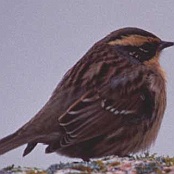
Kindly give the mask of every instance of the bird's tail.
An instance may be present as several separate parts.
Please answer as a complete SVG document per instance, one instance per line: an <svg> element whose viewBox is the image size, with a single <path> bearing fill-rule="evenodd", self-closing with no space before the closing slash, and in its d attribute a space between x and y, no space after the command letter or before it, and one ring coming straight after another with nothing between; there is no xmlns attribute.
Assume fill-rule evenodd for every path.
<svg viewBox="0 0 174 174"><path fill-rule="evenodd" d="M4 138L0 139L0 155L1 155L7 152L20 146L24 144L28 143L28 142L30 138L30 137L22 135L21 133L20 135L18 131Z"/></svg>

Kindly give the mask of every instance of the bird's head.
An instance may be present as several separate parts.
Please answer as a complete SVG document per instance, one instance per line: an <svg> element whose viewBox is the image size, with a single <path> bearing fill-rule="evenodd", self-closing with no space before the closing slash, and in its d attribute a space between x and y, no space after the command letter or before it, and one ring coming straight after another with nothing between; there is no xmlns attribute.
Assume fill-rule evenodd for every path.
<svg viewBox="0 0 174 174"><path fill-rule="evenodd" d="M139 62L143 62L151 60L156 57L158 57L159 54L164 48L169 47L174 45L174 42L169 42L163 41L159 38L153 34L144 30L136 28L124 28L113 32L107 36L105 41L116 50L116 51L121 53L127 57L131 57L135 59Z"/></svg>

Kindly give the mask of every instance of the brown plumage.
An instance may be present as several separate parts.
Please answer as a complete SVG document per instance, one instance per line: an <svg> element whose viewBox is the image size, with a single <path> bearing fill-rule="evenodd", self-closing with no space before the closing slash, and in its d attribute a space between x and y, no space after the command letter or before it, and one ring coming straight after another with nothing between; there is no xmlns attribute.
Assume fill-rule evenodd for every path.
<svg viewBox="0 0 174 174"><path fill-rule="evenodd" d="M165 42L149 32L136 28L124 28L113 32L98 42L67 72L62 80L56 88L51 97L44 107L27 123L16 132L0 140L0 153L1 155L24 144L28 144L24 152L24 156L31 152L38 143L42 143L48 145L45 151L47 153L56 152L71 157L77 157L86 160L96 157L100 157L108 155L116 155L123 156L148 149L155 140L159 130L166 106L166 96L165 75L159 63L159 56L161 51L165 48L174 45L174 42Z"/></svg>

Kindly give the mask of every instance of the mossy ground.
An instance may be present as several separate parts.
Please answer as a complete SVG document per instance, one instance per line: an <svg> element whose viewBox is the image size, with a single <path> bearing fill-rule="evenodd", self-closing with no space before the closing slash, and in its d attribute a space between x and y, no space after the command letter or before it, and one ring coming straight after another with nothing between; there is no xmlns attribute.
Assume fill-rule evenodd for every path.
<svg viewBox="0 0 174 174"><path fill-rule="evenodd" d="M171 157L157 156L157 154L152 154L146 153L142 155L136 155L128 157L125 157L121 158L116 156L112 156L99 159L92 160L89 162L82 162L62 163L51 165L48 169L44 170L36 168L20 167L16 167L13 165L5 168L0 171L0 174L17 174L15 173L24 174L55 174L53 173L60 174L77 174L75 173L84 174L93 173L122 174L128 174L126 173L133 174L162 174L166 173L170 174L174 174L174 157Z"/></svg>

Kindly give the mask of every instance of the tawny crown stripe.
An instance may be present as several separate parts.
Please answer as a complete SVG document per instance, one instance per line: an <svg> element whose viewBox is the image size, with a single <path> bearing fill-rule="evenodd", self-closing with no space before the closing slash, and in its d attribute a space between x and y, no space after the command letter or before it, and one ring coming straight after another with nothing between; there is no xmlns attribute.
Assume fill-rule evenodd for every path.
<svg viewBox="0 0 174 174"><path fill-rule="evenodd" d="M120 45L125 46L129 45L136 46L140 46L144 44L146 42L159 42L160 40L161 39L150 37L146 37L138 35L131 35L129 36L124 36L120 39L118 39L108 42L109 45Z"/></svg>

